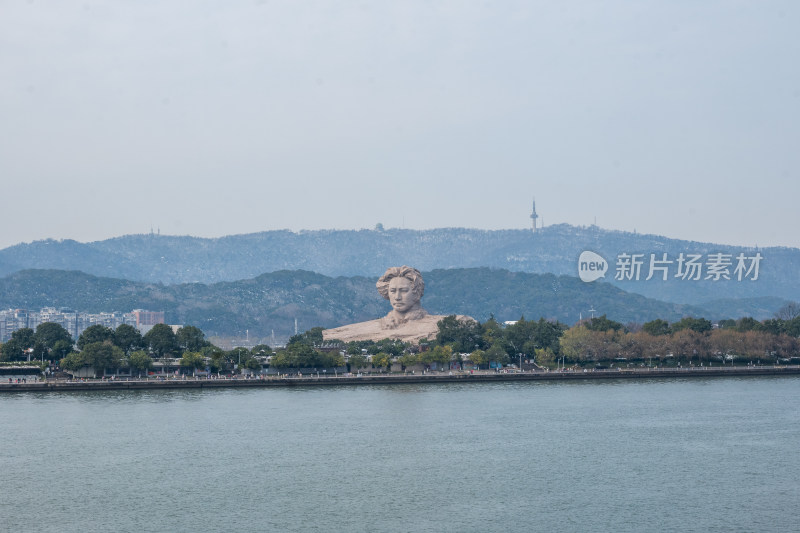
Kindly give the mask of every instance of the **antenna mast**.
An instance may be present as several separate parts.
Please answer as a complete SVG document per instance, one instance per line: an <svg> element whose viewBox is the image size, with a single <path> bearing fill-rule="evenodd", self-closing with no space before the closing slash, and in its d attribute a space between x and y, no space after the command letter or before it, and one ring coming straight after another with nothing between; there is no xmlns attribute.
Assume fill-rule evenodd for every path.
<svg viewBox="0 0 800 533"><path fill-rule="evenodd" d="M536 231L537 224L537 220L540 216L536 213L535 204L535 196L533 199L532 208L532 212L530 216L532 220L532 232L535 233Z"/></svg>

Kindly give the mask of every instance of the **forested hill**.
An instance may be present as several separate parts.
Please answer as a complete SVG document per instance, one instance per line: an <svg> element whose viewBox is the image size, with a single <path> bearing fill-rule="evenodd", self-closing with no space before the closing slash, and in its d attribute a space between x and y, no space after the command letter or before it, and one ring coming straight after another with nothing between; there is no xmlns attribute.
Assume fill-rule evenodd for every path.
<svg viewBox="0 0 800 533"><path fill-rule="evenodd" d="M95 275L154 283L214 282L253 278L263 273L284 270L306 270L330 276L379 276L389 266L407 264L423 270L481 267L501 268L511 271L576 276L580 252L589 250L600 253L611 266L605 280L628 291L671 302L696 304L726 298L776 297L800 300L800 248L770 248L757 250L671 239L658 236L556 224L539 230L500 230L492 231L458 228L423 230L370 230L272 231L212 239L153 235L132 235L91 243L47 240L0 249L0 276L31 268L77 270ZM758 280L724 280L716 281L675 279L675 262L666 282L658 276L644 282L648 272L645 264L640 280L618 282L613 279L618 255L641 253L648 260L653 253L660 259L665 252L673 262L680 253L693 253L708 258L709 254L724 253L733 257L743 252L750 256L758 252L763 256Z"/></svg>
<svg viewBox="0 0 800 533"><path fill-rule="evenodd" d="M67 307L89 312L129 311L136 308L166 311L167 323L195 325L210 335L237 336L249 330L251 336L288 335L293 331L295 318L302 330L317 326L329 327L376 318L390 311L389 303L380 298L375 288L375 278L357 277L330 277L306 271L279 271L244 280L229 282L162 285L99 277L75 271L24 270L0 279L0 309L15 308ZM581 316L588 317L591 309L620 322L643 322L658 318L674 321L688 315L718 319L739 316L717 311L712 314L705 309L662 302L626 292L607 283L585 284L575 277L510 272L506 270L483 268L439 270L424 273L426 287L423 304L428 311L437 314L466 314L484 322L492 314L501 321L519 319L523 314L527 319L549 318L572 324ZM785 302L777 299L770 314Z"/></svg>

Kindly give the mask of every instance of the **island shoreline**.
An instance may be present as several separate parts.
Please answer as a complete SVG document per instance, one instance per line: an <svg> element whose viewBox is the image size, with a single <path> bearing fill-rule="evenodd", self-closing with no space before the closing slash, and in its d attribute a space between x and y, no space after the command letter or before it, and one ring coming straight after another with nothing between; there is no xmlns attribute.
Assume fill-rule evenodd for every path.
<svg viewBox="0 0 800 533"><path fill-rule="evenodd" d="M766 376L800 376L800 366L777 367L753 367L731 368L695 367L672 369L620 369L614 370L534 372L502 373L434 372L423 374L376 374L327 376L319 375L282 377L248 378L138 380L103 380L69 381L55 380L19 383L0 383L0 392L52 392L85 391L162 390L189 389L251 388L321 386L348 386L373 385L475 383L547 381L606 380L635 380Z"/></svg>

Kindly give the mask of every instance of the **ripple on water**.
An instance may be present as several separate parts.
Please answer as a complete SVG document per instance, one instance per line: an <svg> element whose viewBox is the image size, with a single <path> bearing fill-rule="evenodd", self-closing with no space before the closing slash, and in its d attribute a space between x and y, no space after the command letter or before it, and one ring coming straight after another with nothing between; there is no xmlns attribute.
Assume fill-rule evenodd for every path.
<svg viewBox="0 0 800 533"><path fill-rule="evenodd" d="M795 502L800 501L800 468L795 449L800 439L800 416L794 405L799 378L745 378L683 381L416 385L241 390L133 391L0 395L0 470L3 474L3 493L0 502L3 529L47 531L444 531L790 531L797 526Z"/></svg>

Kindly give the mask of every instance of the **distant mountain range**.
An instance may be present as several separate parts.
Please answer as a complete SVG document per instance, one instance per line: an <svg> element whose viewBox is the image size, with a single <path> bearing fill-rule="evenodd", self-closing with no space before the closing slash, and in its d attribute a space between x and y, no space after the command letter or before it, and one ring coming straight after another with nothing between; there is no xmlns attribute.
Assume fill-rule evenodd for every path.
<svg viewBox="0 0 800 533"><path fill-rule="evenodd" d="M122 311L140 308L166 311L168 322L197 325L209 334L235 336L247 330L256 335L291 333L296 318L301 328L338 325L375 318L390 308L375 292L374 281L389 266L408 264L426 272L425 307L435 314L467 314L483 321L493 313L499 320L546 317L571 324L593 312L623 322L643 322L656 318L676 320L688 314L714 319L746 317L767 318L788 301L800 300L800 248L755 249L702 243L586 227L559 225L537 230L481 230L458 228L423 230L374 230L272 231L213 239L152 235L132 235L91 243L47 240L0 249L0 253L0 308L63 306L89 312ZM589 284L578 280L578 260L584 250L597 253L608 266L604 278ZM633 258L641 263L637 280L629 269L623 279L615 279L618 267ZM759 256L758 271L736 271L738 255L751 259ZM700 263L698 276L679 276L687 273L683 260L693 256ZM714 259L727 261L718 280L713 280Z"/></svg>
<svg viewBox="0 0 800 533"><path fill-rule="evenodd" d="M281 339L293 333L295 318L302 331L317 326L329 327L376 318L390 311L390 305L377 294L374 277L333 277L302 270L272 272L249 279L208 284L188 283L168 285L102 277L75 271L51 270L24 270L0 278L0 309L15 308L68 307L88 312L129 311L136 308L166 311L167 323L196 325L209 335L243 336L247 329L251 337L269 337L273 331ZM643 322L658 318L674 321L688 315L717 319L753 315L760 319L769 316L787 301L777 298L719 302L708 308L663 302L625 291L606 282L586 284L575 277L525 273L485 268L438 269L423 273L426 285L423 306L433 314L465 314L484 322L492 313L499 321L515 320L524 315L528 319L549 318L572 324L580 317L588 318L592 312L624 323Z"/></svg>
<svg viewBox="0 0 800 533"><path fill-rule="evenodd" d="M90 243L48 240L18 245L0 250L0 276L27 269L78 270L92 275L150 283L211 283L255 278L261 274L286 270L303 270L331 276L355 276L378 277L388 266L407 264L422 270L486 267L519 272L576 276L580 253L590 249L605 258L610 266L604 280L627 291L670 302L698 305L721 299L777 298L800 301L800 248L773 248L755 249L678 240L657 236L566 225L556 225L537 230L484 230L457 228L422 230L369 230L271 231L212 239L191 237L148 235L132 235ZM724 253L732 263L727 270L731 279L705 280L705 274L698 280L676 278L680 253L698 255L706 262L712 254ZM614 280L616 264L621 254L641 254L644 263L639 280ZM761 254L758 279L737 280L734 274L735 258L740 253L750 257ZM663 281L659 272L646 282L651 254L658 260L666 258L670 262L667 282Z"/></svg>

